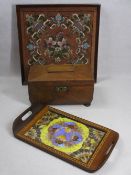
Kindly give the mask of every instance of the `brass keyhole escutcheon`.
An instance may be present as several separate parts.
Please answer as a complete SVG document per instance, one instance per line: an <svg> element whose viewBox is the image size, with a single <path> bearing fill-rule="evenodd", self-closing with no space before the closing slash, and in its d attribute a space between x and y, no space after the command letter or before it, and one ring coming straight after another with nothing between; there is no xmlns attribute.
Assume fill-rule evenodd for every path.
<svg viewBox="0 0 131 175"><path fill-rule="evenodd" d="M58 86L60 87L56 87L56 92L67 92L68 88L67 86Z"/></svg>

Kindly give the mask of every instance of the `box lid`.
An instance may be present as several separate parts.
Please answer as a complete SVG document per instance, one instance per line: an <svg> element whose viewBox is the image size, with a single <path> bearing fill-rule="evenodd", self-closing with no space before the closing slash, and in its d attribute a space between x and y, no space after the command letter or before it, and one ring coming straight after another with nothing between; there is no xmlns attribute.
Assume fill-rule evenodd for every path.
<svg viewBox="0 0 131 175"><path fill-rule="evenodd" d="M17 5L17 18L19 38L20 54L21 60L22 82L23 84L27 84L28 74L30 67L35 64L42 65L47 65L54 64L61 65L65 64L78 65L83 65L87 64L90 65L94 79L95 81L97 77L97 57L98 43L99 23L100 5L82 5L77 5ZM86 73L89 71L87 69Z"/></svg>
<svg viewBox="0 0 131 175"><path fill-rule="evenodd" d="M86 65L78 66L80 65L63 65L64 67L65 68L61 69L62 66L54 65L33 65L30 69L28 77L28 83L41 83L45 85L45 86L49 85L52 86L55 82L55 86L57 84L61 84L77 85L82 86L80 85L93 84L94 82L93 75L92 75L90 66Z"/></svg>

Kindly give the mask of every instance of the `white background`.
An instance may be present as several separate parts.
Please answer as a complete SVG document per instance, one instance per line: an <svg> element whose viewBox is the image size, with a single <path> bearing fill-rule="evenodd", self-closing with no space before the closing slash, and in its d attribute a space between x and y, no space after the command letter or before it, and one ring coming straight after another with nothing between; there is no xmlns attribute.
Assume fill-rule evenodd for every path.
<svg viewBox="0 0 131 175"><path fill-rule="evenodd" d="M120 138L106 165L94 174L99 175L131 175L131 168L130 164L131 160L131 87L131 0L94 0L90 1L86 0L57 1L49 0L47 2L43 0L0 0L0 175L37 175L45 174L48 175L65 175L69 174L78 175L78 174L85 175L88 173L69 164L24 143L14 138L12 132L12 124L14 119L30 105L28 98L27 86L22 86L21 83L19 58L18 41L15 7L16 4L35 3L39 3L43 4L50 3L101 3L101 18L100 27L98 67L98 81L95 86L94 99L91 106L87 108L81 105L63 106L55 106L58 108L78 116L103 125L119 132Z"/></svg>

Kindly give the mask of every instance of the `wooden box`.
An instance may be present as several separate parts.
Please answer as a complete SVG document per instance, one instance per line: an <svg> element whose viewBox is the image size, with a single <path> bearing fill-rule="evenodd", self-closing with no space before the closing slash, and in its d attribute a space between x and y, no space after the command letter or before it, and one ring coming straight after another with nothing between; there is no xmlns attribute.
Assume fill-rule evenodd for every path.
<svg viewBox="0 0 131 175"><path fill-rule="evenodd" d="M35 65L31 67L29 74L28 80L28 84L29 98L32 104L36 103L57 104L84 104L88 106L89 106L93 98L94 85L94 81L93 76L91 72L91 68L86 65L81 66L77 65L74 66L70 65L56 66L58 65L48 66Z"/></svg>

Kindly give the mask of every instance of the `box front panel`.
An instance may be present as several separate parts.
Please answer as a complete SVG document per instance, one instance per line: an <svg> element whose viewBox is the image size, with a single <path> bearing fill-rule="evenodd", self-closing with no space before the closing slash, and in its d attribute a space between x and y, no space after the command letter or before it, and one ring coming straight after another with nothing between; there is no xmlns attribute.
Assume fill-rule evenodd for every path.
<svg viewBox="0 0 131 175"><path fill-rule="evenodd" d="M61 86L43 86L42 83L40 87L39 83L37 86L37 83L30 83L28 88L29 92L29 97L32 104L40 102L48 104L90 104L93 98L93 94L94 88L93 84L91 85L68 86L66 84Z"/></svg>

